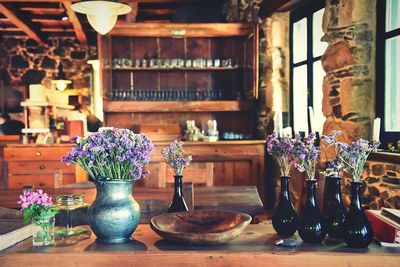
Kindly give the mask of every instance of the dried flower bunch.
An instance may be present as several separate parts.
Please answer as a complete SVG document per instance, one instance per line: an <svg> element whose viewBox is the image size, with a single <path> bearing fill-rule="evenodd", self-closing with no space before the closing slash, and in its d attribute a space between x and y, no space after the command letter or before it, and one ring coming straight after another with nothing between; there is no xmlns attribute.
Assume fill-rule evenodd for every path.
<svg viewBox="0 0 400 267"><path fill-rule="evenodd" d="M287 137L283 137L279 138L276 132L274 130L273 134L267 136L266 141L267 148L267 152L277 160L279 165L280 171L281 176L289 176L291 168L295 161L293 153L293 143L291 139Z"/></svg>
<svg viewBox="0 0 400 267"><path fill-rule="evenodd" d="M143 171L143 167L148 165L151 159L150 155L155 149L150 139L145 134L136 134L129 130L110 127L99 128L99 132L90 133L86 136L82 138L78 137L74 140L75 144L72 151L61 159L68 164L79 164L94 180L99 179L128 180L137 180L144 177L149 172Z"/></svg>
<svg viewBox="0 0 400 267"><path fill-rule="evenodd" d="M338 149L339 147L334 144L340 143L339 140L340 134L341 136L341 131L333 130L329 136L324 135L320 138L324 141L325 141L322 147L326 158L328 158L327 153L328 149L331 147L334 149L336 157L332 160L328 162L326 170L322 173L326 176L333 176L337 177L341 174L343 170L343 166L341 162L337 157L338 153ZM325 144L329 144L326 147Z"/></svg>
<svg viewBox="0 0 400 267"><path fill-rule="evenodd" d="M185 156L183 148L183 142L175 140L175 141L171 143L168 147L163 149L161 153L167 164L174 170L175 174L175 175L179 175L181 176L183 172L183 169L189 165L192 160L192 156L191 155L187 156Z"/></svg>
<svg viewBox="0 0 400 267"><path fill-rule="evenodd" d="M53 216L58 212L53 206L52 198L45 193L40 189L34 191L25 191L24 194L19 196L19 201L16 203L20 204L23 212L23 223L28 224L31 220L36 218Z"/></svg>
<svg viewBox="0 0 400 267"><path fill-rule="evenodd" d="M345 170L352 178L353 182L360 182L363 169L364 166L369 154L373 151L376 151L380 144L380 142L369 143L367 140L361 139L354 141L350 144L338 141L338 136L342 133L339 131L334 131L328 136L322 136L323 140L334 147L336 152L336 159L338 163L342 164Z"/></svg>
<svg viewBox="0 0 400 267"><path fill-rule="evenodd" d="M315 180L315 168L316 162L319 156L320 148L314 145L315 135L314 133L310 133L303 141L298 133L297 133L293 142L293 152L296 161L295 166L300 172L306 172L306 179L311 180Z"/></svg>

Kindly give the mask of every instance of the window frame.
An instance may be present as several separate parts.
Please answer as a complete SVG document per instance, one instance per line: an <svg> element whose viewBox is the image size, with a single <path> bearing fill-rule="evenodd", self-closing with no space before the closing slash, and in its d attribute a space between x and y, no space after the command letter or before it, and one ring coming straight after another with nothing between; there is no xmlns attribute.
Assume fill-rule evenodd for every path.
<svg viewBox="0 0 400 267"><path fill-rule="evenodd" d="M325 1L321 0L313 1L311 3L291 12L290 16L289 31L289 40L290 80L290 105L289 122L294 134L294 117L293 110L294 106L293 89L293 69L300 66L307 65L307 107L312 106L314 109L313 100L313 65L315 61L321 60L322 55L317 57L313 57L313 14L319 10L325 7ZM307 18L307 59L296 63L293 62L293 24L304 18ZM311 126L309 113L307 111L308 132L311 132Z"/></svg>
<svg viewBox="0 0 400 267"><path fill-rule="evenodd" d="M376 116L381 118L380 134L381 148L388 149L388 143L393 142L400 140L400 132L385 132L385 92L386 80L385 82L386 64L385 60L386 58L386 40L400 35L400 28L386 32L386 0L381 1L377 1L377 17L376 40L376 90L375 94L376 102Z"/></svg>

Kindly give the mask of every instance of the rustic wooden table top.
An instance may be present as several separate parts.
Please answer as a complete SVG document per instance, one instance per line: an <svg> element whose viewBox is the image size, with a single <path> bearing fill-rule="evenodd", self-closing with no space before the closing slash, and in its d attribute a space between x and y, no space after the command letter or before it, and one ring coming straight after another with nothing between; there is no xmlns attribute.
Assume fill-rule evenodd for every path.
<svg viewBox="0 0 400 267"><path fill-rule="evenodd" d="M209 209L232 210L246 213L252 216L263 213L263 206L256 187L254 186L228 186L206 187L199 187L194 187L194 209ZM89 183L81 184L79 188L73 186L64 188L54 189L47 189L44 191L55 199L55 196L65 194L80 194L84 195L85 203L91 203L94 201L96 194L96 190L93 186L93 183L87 182ZM138 201L149 199L157 199L169 202L172 198L174 188L147 188L133 187L133 197ZM0 206L8 208L19 208L17 202L22 190L0 190Z"/></svg>
<svg viewBox="0 0 400 267"><path fill-rule="evenodd" d="M336 266L400 266L400 248L385 248L373 243L367 249L349 249L343 242L327 239L321 244L300 244L294 248L279 247L274 245L279 238L275 233L270 223L261 223L263 224L250 225L242 235L229 243L219 246L212 247L200 246L191 246L175 244L162 239L146 225L139 225L133 236L134 240L129 243L116 245L104 245L95 243L95 238L94 234L79 241L75 240L58 241L55 246L42 248L32 247L30 239L7 249L0 253L0 266L120 266L252 266Z"/></svg>

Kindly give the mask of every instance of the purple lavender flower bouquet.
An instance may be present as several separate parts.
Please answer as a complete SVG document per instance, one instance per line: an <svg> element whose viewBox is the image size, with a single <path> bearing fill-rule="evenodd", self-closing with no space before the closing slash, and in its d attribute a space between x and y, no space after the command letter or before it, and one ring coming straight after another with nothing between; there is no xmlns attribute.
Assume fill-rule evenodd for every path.
<svg viewBox="0 0 400 267"><path fill-rule="evenodd" d="M370 143L367 140L361 139L354 141L350 144L338 141L337 138L341 133L340 131L334 131L328 136L322 136L323 140L335 148L336 156L337 160L339 164L343 165L344 169L351 177L354 182L360 182L363 169L368 156L371 152L376 151L380 144L380 142L376 142Z"/></svg>
<svg viewBox="0 0 400 267"><path fill-rule="evenodd" d="M171 143L168 147L163 149L161 152L162 156L166 162L174 171L176 175L178 175L182 176L183 170L185 168L189 165L192 160L192 156L191 155L187 156L186 157L183 148L183 142L175 140L175 141Z"/></svg>
<svg viewBox="0 0 400 267"><path fill-rule="evenodd" d="M98 179L123 180L137 180L143 177L148 173L142 170L144 166L148 165L151 159L150 155L155 149L150 139L145 134L136 134L129 130L109 127L99 128L99 132L90 133L84 137L76 137L74 141L75 143L73 150L60 160L69 164L79 164L90 176L95 181Z"/></svg>
<svg viewBox="0 0 400 267"><path fill-rule="evenodd" d="M301 140L300 135L296 134L295 140L293 144L293 152L296 160L295 167L301 172L306 172L306 179L311 180L315 180L315 168L316 162L319 156L320 148L314 145L315 134L311 132L305 140Z"/></svg>
<svg viewBox="0 0 400 267"><path fill-rule="evenodd" d="M45 193L40 189L34 191L25 191L24 194L19 196L19 201L16 203L20 204L23 212L23 224L27 224L31 222L35 225L36 229L33 235L32 241L34 246L45 246L53 244L55 240L54 237L54 230L55 216L57 213L57 211L53 205L52 199Z"/></svg>
<svg viewBox="0 0 400 267"><path fill-rule="evenodd" d="M279 165L280 171L280 175L283 176L289 177L290 171L294 163L293 150L293 143L291 139L287 137L278 138L277 132L273 132L273 134L267 136L266 141L267 148L267 152L277 160Z"/></svg>

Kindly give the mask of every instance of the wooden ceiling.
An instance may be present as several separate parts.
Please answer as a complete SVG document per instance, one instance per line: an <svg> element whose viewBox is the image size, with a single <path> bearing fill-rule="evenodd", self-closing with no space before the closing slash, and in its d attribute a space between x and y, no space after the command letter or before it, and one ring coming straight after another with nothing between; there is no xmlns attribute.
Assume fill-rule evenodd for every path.
<svg viewBox="0 0 400 267"><path fill-rule="evenodd" d="M96 43L96 38L97 34L89 24L85 16L74 12L71 8L72 3L79 0L0 0L0 34L3 36L12 36L18 38L24 38L28 36L39 43L43 43L48 37L76 37L79 41L81 45L85 46L89 43ZM132 12L125 16L120 16L119 19L126 20L133 22L171 22L179 7L185 4L193 3L197 4L208 5L212 3L228 1L226 0L121 0L132 7ZM261 5L260 15L265 17L277 10L286 8L307 1L305 0L264 0Z"/></svg>
<svg viewBox="0 0 400 267"><path fill-rule="evenodd" d="M77 0L23 0L0 0L0 32L2 36L11 36L20 38L28 36L39 43L43 43L48 37L75 37L79 40L80 44L85 46L90 42L96 42L96 33L89 24L85 16L74 12L71 8L72 3L77 2ZM187 3L200 3L205 5L218 0L121 0L131 6L133 11L126 16L120 16L119 19L140 22L170 22L174 16L180 5Z"/></svg>

